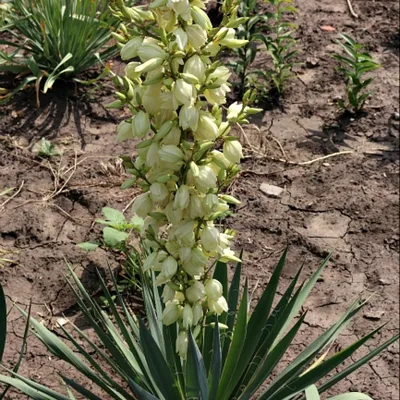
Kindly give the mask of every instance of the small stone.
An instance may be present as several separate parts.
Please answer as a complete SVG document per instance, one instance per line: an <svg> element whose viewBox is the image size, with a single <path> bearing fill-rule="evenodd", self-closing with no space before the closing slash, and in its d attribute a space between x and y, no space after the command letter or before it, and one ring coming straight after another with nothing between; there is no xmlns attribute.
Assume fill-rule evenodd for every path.
<svg viewBox="0 0 400 400"><path fill-rule="evenodd" d="M335 95L332 99L333 102L338 102L343 100L343 97L340 95Z"/></svg>
<svg viewBox="0 0 400 400"><path fill-rule="evenodd" d="M268 196L276 198L279 198L282 193L284 190L284 189L277 186L268 184L266 183L262 183L260 186L260 190L265 194Z"/></svg>
<svg viewBox="0 0 400 400"><path fill-rule="evenodd" d="M380 285L382 285L386 286L391 285L391 282L389 280L385 279L379 279L379 281L378 281Z"/></svg>
<svg viewBox="0 0 400 400"><path fill-rule="evenodd" d="M318 60L314 58L308 57L306 61L306 64L307 68L314 68L319 66L319 64Z"/></svg>
<svg viewBox="0 0 400 400"><path fill-rule="evenodd" d="M397 121L398 121L400 120L400 116L399 112L394 112L393 114L393 118Z"/></svg>
<svg viewBox="0 0 400 400"><path fill-rule="evenodd" d="M386 312L384 311L368 311L364 313L364 317L365 319L374 320L380 320L384 314Z"/></svg>
<svg viewBox="0 0 400 400"><path fill-rule="evenodd" d="M328 163L323 163L322 165L326 167L330 167L330 164Z"/></svg>
<svg viewBox="0 0 400 400"><path fill-rule="evenodd" d="M329 25L323 25L325 26L320 26L320 28L322 31L331 32L335 32L336 30L337 29Z"/></svg>

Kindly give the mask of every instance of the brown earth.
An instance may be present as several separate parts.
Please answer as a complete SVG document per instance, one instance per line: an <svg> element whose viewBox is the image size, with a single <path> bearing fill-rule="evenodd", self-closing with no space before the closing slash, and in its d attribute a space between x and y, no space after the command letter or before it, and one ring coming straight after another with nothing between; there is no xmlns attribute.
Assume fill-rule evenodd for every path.
<svg viewBox="0 0 400 400"><path fill-rule="evenodd" d="M389 323L368 347L385 342L399 327L399 40L399 5L397 1L351 1L360 18L352 19L345 1L296 0L297 18L301 66L295 68L299 79L292 80L280 106L257 117L241 132L237 132L246 148L246 155L240 178L228 189L243 202L225 224L239 231L235 247L244 249L245 270L256 297L271 274L272 268L285 245L290 244L289 261L283 278L286 285L300 264L305 263L304 277L308 276L331 250L332 259L306 305L311 309L298 341L289 354L290 358L332 323L357 296L368 297L374 294L365 310L338 341L338 346L344 346L383 322ZM83 91L63 83L58 84L48 96L41 96L41 109L36 109L33 93L22 93L0 111L0 191L5 187L21 188L16 197L0 197L0 280L9 299L25 308L32 299L34 316L50 326L67 310L73 310L74 302L64 280L66 268L64 259L68 259L92 293L98 292L95 268L117 267L120 256L100 250L87 254L74 245L79 242L99 239L100 229L94 222L105 204L126 211L137 190L120 191L119 187L124 178L117 155L132 152L132 143L115 144L116 124L126 117L122 112L108 112L103 106L113 100L111 84L104 82L94 90ZM367 114L357 120L340 116L332 100L344 93L343 79L335 70L330 54L338 50L335 40L340 32L348 33L362 43L382 65L373 84L376 93L366 108ZM396 344L336 387L333 393L359 389L378 400L399 400L399 344ZM20 373L55 387L61 387L55 371L61 369L66 376L77 376L70 368L55 360L31 336ZM17 361L24 323L16 310L12 310L9 321L5 364L12 365ZM29 150L43 136L64 150L63 155L48 162L35 158ZM263 182L284 188L280 198L269 197L259 189ZM263 67L269 62L262 52L257 62ZM335 27L335 32L321 31L323 24ZM8 399L21 399L21 395L10 392ZM2 263L1 258L13 259Z"/></svg>

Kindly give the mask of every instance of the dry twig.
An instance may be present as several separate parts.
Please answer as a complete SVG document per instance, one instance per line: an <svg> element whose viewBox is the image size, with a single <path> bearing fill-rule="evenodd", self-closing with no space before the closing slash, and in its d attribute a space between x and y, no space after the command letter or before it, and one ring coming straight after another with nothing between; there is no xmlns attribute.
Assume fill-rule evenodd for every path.
<svg viewBox="0 0 400 400"><path fill-rule="evenodd" d="M24 181L22 181L21 184L16 192L6 200L0 205L0 209L1 211L8 202L9 202L18 195L21 191L23 187L24 183Z"/></svg>
<svg viewBox="0 0 400 400"><path fill-rule="evenodd" d="M353 8L352 5L351 0L347 0L348 7L351 14L354 18L358 18L358 14L355 13Z"/></svg>

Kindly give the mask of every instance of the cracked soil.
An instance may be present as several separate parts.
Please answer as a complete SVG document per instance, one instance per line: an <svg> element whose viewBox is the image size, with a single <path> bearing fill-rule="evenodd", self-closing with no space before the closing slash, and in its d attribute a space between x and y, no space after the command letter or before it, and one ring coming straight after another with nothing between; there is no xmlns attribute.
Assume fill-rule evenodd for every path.
<svg viewBox="0 0 400 400"><path fill-rule="evenodd" d="M282 291L300 265L304 263L304 278L310 275L328 253L332 251L332 259L305 306L310 310L296 343L289 351L285 363L334 322L357 296L371 297L369 304L337 341L336 349L342 348L383 322L389 323L369 344L369 348L382 343L395 333L399 325L399 122L395 115L399 110L399 5L397 1L352 1L360 19L351 19L345 0L333 1L296 0L300 65L294 69L298 77L291 81L280 106L255 117L244 133L237 131L245 146L245 158L240 176L228 190L243 202L223 224L238 231L235 247L244 250L244 267L255 299L259 295L284 247L289 244L288 264L283 276ZM136 189L121 191L118 186L126 179L117 162L118 154L132 154L133 143L115 144L116 125L129 115L121 111L108 113L103 106L113 100L111 85L105 82L97 91L84 94L61 82L48 96L42 96L41 110L36 110L33 93L21 93L14 101L0 109L0 188L23 186L19 194L2 207L4 198L0 197L0 252L0 257L11 259L0 266L0 280L8 297L10 309L13 301L25 308L32 299L32 314L50 327L65 311L75 321L80 317L71 294L65 284L65 258L70 262L90 292L97 296L99 288L95 268L118 267L121 255L98 250L87 254L76 247L76 243L100 238L100 229L95 223L105 205L124 210L137 193ZM334 69L335 63L329 55L339 47L334 42L338 32L348 33L364 44L382 66L373 85L376 93L367 106L367 115L354 120L340 118L332 99L344 93L343 80ZM395 343L381 355L335 387L332 393L359 390L378 400L399 400L399 344ZM72 369L48 354L40 343L30 336L20 373L62 390L56 371L73 378L80 378ZM9 318L5 365L12 366L18 358L25 323L14 308ZM29 150L40 137L46 137L63 150L63 156L48 163L35 158ZM279 198L268 197L259 190L263 182L285 189ZM55 176L59 181L60 192L49 200L42 199L55 190ZM307 164L311 160L341 151L350 152ZM257 65L264 68L269 62L265 54L261 53ZM10 391L7 399L23 399L20 394ZM334 26L335 32L321 31L323 25ZM73 170L72 178L62 187ZM75 153L78 164L74 171ZM116 59L115 68L122 68Z"/></svg>

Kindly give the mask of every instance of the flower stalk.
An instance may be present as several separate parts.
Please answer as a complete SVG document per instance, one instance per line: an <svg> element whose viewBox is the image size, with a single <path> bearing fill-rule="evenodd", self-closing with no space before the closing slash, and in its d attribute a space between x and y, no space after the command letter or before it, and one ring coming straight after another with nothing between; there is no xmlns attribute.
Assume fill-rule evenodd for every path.
<svg viewBox="0 0 400 400"><path fill-rule="evenodd" d="M230 135L231 126L237 123L246 123L248 116L260 110L249 107L256 94L248 91L243 98L243 104L234 103L225 109L226 97L230 90L229 80L231 73L217 58L222 49L242 47L248 41L235 39L238 0L228 0L224 2L225 20L229 25L214 29L205 11L205 2L201 0L155 0L146 8L139 6L128 8L121 2L115 4L114 13L123 17L125 23L115 37L120 41L122 59L128 61L123 77L114 76L114 82L118 88L117 101L111 105L116 108L128 106L133 116L118 127L117 140L140 139L135 160L125 160L126 165L143 191L135 200L131 210L144 220L143 239L152 251L144 261L144 270L152 269L157 273L156 284L163 287L162 296L164 302L163 323L169 325L178 322L180 331L175 348L182 358L186 357L189 328L195 336L200 334L206 315L219 314L228 311L227 301L223 296L221 283L211 278L211 270L216 261L240 261L231 248L234 232L230 230L220 231L215 221L229 211L229 204L240 204L235 197L222 195L221 191L237 175L243 148L236 137Z"/></svg>

